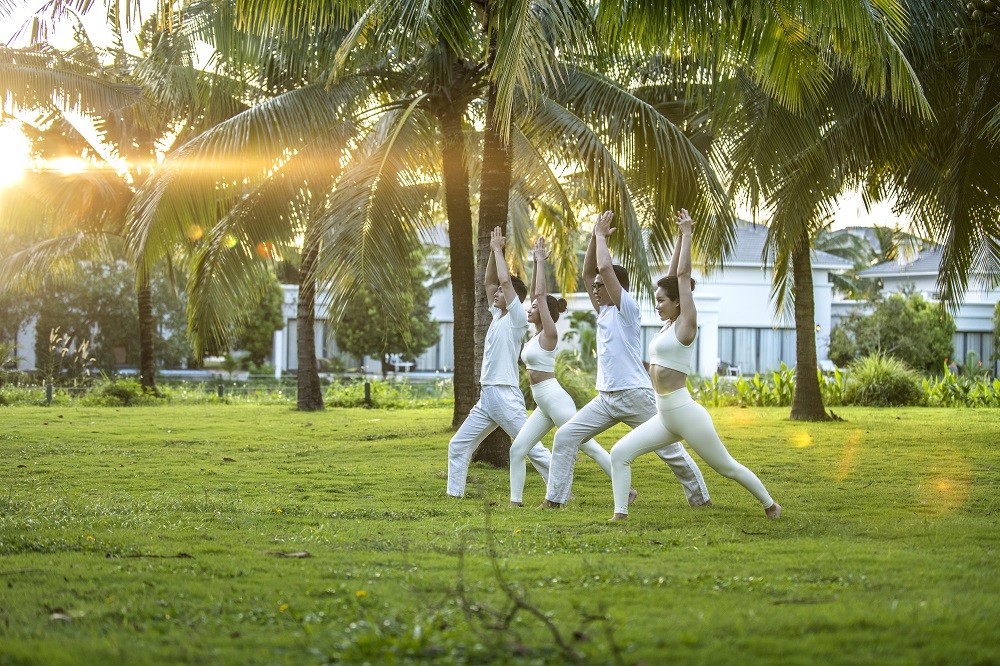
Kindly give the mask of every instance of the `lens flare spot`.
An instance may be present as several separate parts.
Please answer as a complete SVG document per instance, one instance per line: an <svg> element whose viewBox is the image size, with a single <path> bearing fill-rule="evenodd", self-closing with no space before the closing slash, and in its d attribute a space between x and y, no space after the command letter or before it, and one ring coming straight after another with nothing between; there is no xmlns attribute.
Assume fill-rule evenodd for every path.
<svg viewBox="0 0 1000 666"><path fill-rule="evenodd" d="M223 244L225 248L230 249L235 247L239 242L237 238L231 234L227 234L223 240Z"/></svg>
<svg viewBox="0 0 1000 666"><path fill-rule="evenodd" d="M201 226L196 224L193 224L188 227L187 234L188 239L193 242L199 240L204 236L204 232Z"/></svg>
<svg viewBox="0 0 1000 666"><path fill-rule="evenodd" d="M737 409L727 411L727 418L733 422L742 425L752 424L758 420L756 414L751 409Z"/></svg>
<svg viewBox="0 0 1000 666"><path fill-rule="evenodd" d="M971 466L963 453L954 449L941 449L932 464L927 468L925 477L921 480L919 488L919 513L936 517L943 517L958 511L969 499L972 492L974 475Z"/></svg>
<svg viewBox="0 0 1000 666"><path fill-rule="evenodd" d="M849 476L853 469L859 446L862 437L862 433L860 429L855 429L846 440L842 449L838 467L837 480L842 482Z"/></svg>
<svg viewBox="0 0 1000 666"><path fill-rule="evenodd" d="M263 241L256 244L256 252L263 260L270 260L274 258L275 252L275 247L273 243Z"/></svg>
<svg viewBox="0 0 1000 666"><path fill-rule="evenodd" d="M813 436L807 431L799 431L793 435L792 442L796 448L807 448L813 444Z"/></svg>

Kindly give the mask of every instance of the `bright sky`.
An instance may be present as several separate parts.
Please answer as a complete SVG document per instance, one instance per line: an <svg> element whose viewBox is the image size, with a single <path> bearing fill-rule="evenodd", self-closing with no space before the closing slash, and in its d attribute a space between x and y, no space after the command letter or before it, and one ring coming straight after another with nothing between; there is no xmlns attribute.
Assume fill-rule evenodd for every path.
<svg viewBox="0 0 1000 666"><path fill-rule="evenodd" d="M0 161L0 190L15 184L22 178L26 169L30 168L31 164L29 153L30 146L28 140L22 132L19 125L13 122L8 122L0 126L0 156L4 156Z"/></svg>
<svg viewBox="0 0 1000 666"><path fill-rule="evenodd" d="M834 216L833 229L839 229L850 226L882 226L894 228L898 227L905 230L910 228L911 222L910 218L899 216L892 210L893 206L893 201L880 202L873 205L870 211L866 210L861 194L856 192L843 195L839 203L839 209Z"/></svg>

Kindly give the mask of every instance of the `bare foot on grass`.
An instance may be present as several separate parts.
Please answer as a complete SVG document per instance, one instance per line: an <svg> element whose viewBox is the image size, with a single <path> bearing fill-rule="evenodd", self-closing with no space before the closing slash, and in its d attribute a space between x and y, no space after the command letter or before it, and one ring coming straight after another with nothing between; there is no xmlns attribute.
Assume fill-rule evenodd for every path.
<svg viewBox="0 0 1000 666"><path fill-rule="evenodd" d="M615 513L612 518L609 519L608 522L618 522L627 521L629 515L621 513Z"/></svg>
<svg viewBox="0 0 1000 666"><path fill-rule="evenodd" d="M519 508L523 507L523 503L519 502L511 501L509 504L509 508Z"/></svg>
<svg viewBox="0 0 1000 666"><path fill-rule="evenodd" d="M780 518L782 511L782 507L778 503L774 502L771 506L765 509L765 514L768 519L776 519Z"/></svg>
<svg viewBox="0 0 1000 666"><path fill-rule="evenodd" d="M564 508L564 504L553 502L545 498L538 508L541 509L559 509Z"/></svg>

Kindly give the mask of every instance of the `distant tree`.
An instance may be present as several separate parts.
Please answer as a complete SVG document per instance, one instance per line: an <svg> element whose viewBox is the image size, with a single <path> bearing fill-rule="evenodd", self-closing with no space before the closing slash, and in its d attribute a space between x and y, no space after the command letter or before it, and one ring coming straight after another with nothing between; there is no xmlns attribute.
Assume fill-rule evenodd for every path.
<svg viewBox="0 0 1000 666"><path fill-rule="evenodd" d="M78 280L51 280L40 290L35 351L39 369L45 372L52 354L50 333L58 328L60 335L68 336L76 346L86 341L90 343L89 357L94 358L97 369L110 373L124 365L137 366L140 357L138 312L132 276L123 263L115 264L91 262L80 265Z"/></svg>
<svg viewBox="0 0 1000 666"><path fill-rule="evenodd" d="M404 304L401 309L389 306L388 302L377 293L365 288L358 289L349 300L336 326L335 337L338 347L343 351L359 357L367 355L381 359L383 376L388 372L388 355L397 353L411 360L438 341L440 333L438 323L432 320L429 302L431 290L425 285L431 276L420 260L419 254L414 253L409 271L409 279L401 279L397 287L405 292L400 300Z"/></svg>
<svg viewBox="0 0 1000 666"><path fill-rule="evenodd" d="M881 352L901 360L914 369L932 373L941 371L945 359L952 356L954 335L956 328L954 319L942 306L929 302L917 293L890 294L884 301L877 302L871 315L855 311L832 330L830 345L830 358L841 367L853 359Z"/></svg>
<svg viewBox="0 0 1000 666"><path fill-rule="evenodd" d="M27 295L0 291L0 343L13 343L18 332L31 314L34 298Z"/></svg>
<svg viewBox="0 0 1000 666"><path fill-rule="evenodd" d="M275 331L284 328L284 317L282 312L283 294L281 286L275 277L263 293L259 301L252 310L238 333L235 346L248 352L248 360L255 365L259 366L264 364L273 351L273 336Z"/></svg>

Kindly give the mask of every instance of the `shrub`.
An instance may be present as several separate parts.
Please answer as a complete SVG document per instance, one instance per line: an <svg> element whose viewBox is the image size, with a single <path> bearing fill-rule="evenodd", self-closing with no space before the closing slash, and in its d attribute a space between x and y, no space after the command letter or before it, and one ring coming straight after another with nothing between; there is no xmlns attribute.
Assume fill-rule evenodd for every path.
<svg viewBox="0 0 1000 666"><path fill-rule="evenodd" d="M80 403L87 406L131 406L156 403L156 397L145 392L139 382L134 379L107 380L80 399Z"/></svg>
<svg viewBox="0 0 1000 666"><path fill-rule="evenodd" d="M844 404L879 407L884 406L902 406L920 404L922 395L920 376L900 360L882 353L878 353L853 361L848 369L849 373L844 391Z"/></svg>
<svg viewBox="0 0 1000 666"><path fill-rule="evenodd" d="M831 332L829 356L838 365L843 365L854 359L879 353L885 353L901 360L910 367L928 373L940 372L942 360L952 355L955 326L953 317L938 304L929 302L918 293L900 293L891 295L883 301L876 303L870 315L856 310Z"/></svg>
<svg viewBox="0 0 1000 666"><path fill-rule="evenodd" d="M839 406L844 404L844 396L846 388L847 374L839 368L835 368L832 373L824 373L819 370L819 382L820 390L824 405L828 407L833 406Z"/></svg>
<svg viewBox="0 0 1000 666"><path fill-rule="evenodd" d="M447 406L453 404L452 381L447 379L425 384L412 384L408 381L369 381L371 399L373 407L390 409ZM325 391L325 404L330 407L365 407L365 380L352 380L346 382L333 384Z"/></svg>

